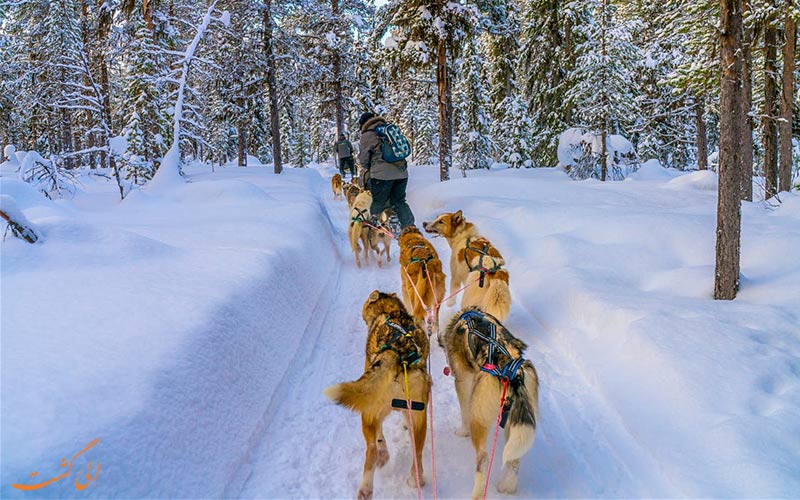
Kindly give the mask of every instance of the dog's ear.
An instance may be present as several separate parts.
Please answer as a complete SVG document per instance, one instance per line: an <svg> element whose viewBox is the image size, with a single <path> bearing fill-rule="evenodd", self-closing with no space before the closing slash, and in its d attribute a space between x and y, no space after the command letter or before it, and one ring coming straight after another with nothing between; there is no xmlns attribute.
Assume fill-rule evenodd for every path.
<svg viewBox="0 0 800 500"><path fill-rule="evenodd" d="M369 299L372 303L380 298L380 293L378 290L374 290L369 296Z"/></svg>
<svg viewBox="0 0 800 500"><path fill-rule="evenodd" d="M458 225L462 223L464 219L463 215L462 210L458 210L453 216L453 224L457 226Z"/></svg>

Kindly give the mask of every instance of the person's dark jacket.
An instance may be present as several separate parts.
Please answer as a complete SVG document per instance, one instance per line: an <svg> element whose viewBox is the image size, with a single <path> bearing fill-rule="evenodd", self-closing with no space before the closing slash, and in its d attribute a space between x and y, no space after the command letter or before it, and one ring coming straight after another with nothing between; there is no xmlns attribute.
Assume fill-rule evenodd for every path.
<svg viewBox="0 0 800 500"><path fill-rule="evenodd" d="M363 168L370 170L370 175L371 179L388 180L404 179L408 177L406 160L402 160L394 163L386 162L383 158L381 151L379 138L374 130L377 125L386 123L384 118L376 116L365 122L361 129L361 135L359 145L358 161Z"/></svg>

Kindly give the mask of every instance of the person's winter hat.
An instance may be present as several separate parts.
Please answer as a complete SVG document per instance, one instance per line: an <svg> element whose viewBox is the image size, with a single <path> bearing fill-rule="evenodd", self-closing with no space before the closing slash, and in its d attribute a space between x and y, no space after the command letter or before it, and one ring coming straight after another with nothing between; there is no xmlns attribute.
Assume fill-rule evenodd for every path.
<svg viewBox="0 0 800 500"><path fill-rule="evenodd" d="M367 112L362 113L359 119L359 127L363 127L366 122L372 118L375 117L375 114L371 112L367 111Z"/></svg>

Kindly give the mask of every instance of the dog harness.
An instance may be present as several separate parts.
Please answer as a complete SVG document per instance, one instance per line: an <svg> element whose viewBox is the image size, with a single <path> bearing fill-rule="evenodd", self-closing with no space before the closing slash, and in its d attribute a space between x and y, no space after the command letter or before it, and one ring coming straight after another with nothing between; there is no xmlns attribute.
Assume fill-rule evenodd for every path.
<svg viewBox="0 0 800 500"><path fill-rule="evenodd" d="M378 352L381 353L387 350L392 350L397 354L403 364L412 365L417 363L421 360L421 356L419 353L419 347L414 340L410 332L416 329L416 327L412 326L408 330L399 324L394 322L387 318L385 324L394 330L394 333L388 342L384 343ZM409 339L415 349L412 351L405 353L400 352L394 345L394 343L404 337Z"/></svg>
<svg viewBox="0 0 800 500"><path fill-rule="evenodd" d="M412 252L416 249L422 249L428 251L428 255L424 258L412 257L409 260L409 265L413 263L421 263L422 265L423 277L427 277L427 263L434 259L433 254L429 251L427 247L423 245L415 245L411 247Z"/></svg>
<svg viewBox="0 0 800 500"><path fill-rule="evenodd" d="M495 259L488 254L489 244L484 245L483 249L470 246L470 239L468 239L466 245L464 256L465 262L470 271L480 271L479 283L479 287L483 289L485 276L487 274L493 275L503 266L496 263ZM477 267L472 267L467 254L470 251L476 252L480 255L479 262ZM483 263L484 256L492 260L493 266L490 268L485 267Z"/></svg>
<svg viewBox="0 0 800 500"><path fill-rule="evenodd" d="M482 340L488 344L488 354L486 362L480 370L502 379L514 380L518 375L518 371L525 361L525 358L513 358L508 351L497 339L496 325L492 322L485 319L485 315L477 309L470 309L461 314L459 321L464 320L468 330L467 340L473 358L478 359L478 350L477 339ZM500 369L497 358L498 353L511 360Z"/></svg>
<svg viewBox="0 0 800 500"><path fill-rule="evenodd" d="M369 213L367 209L360 209L356 208L355 210L357 211L357 215L352 218L352 222L358 222L365 223L369 221Z"/></svg>

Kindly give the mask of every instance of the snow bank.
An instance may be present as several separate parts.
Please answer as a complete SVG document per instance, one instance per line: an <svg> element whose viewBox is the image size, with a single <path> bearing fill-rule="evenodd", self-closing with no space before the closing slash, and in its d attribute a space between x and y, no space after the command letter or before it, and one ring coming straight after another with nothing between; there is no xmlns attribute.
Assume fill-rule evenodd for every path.
<svg viewBox="0 0 800 500"><path fill-rule="evenodd" d="M659 181L672 179L676 176L682 174L678 171L664 168L657 159L650 159L643 163L636 172L633 173L627 178L632 180L647 181Z"/></svg>
<svg viewBox="0 0 800 500"><path fill-rule="evenodd" d="M1 180L4 194L9 186L19 194L20 209L49 234L45 245L32 245L7 239L2 245L2 478L4 498L24 495L8 485L36 483L28 477L32 470L47 478L60 473L59 458L72 456L95 437L101 441L74 466L84 471L89 460L102 462L102 474L87 493L97 498L222 497L238 491L242 462L258 440L272 396L303 340L303 332L336 267L328 255L329 229L316 197L324 187L315 172L294 169L269 177L254 169L236 169L222 173L190 175L191 181L160 197L141 190L102 211L80 209L94 202L71 203L58 217L42 211L53 204L18 181ZM48 496L75 496L74 482L65 479L39 491ZM76 201L96 195L80 192Z"/></svg>
<svg viewBox="0 0 800 500"><path fill-rule="evenodd" d="M694 172L679 176L671 180L667 183L666 187L677 189L693 189L711 191L718 191L718 178L716 173L710 170L699 170Z"/></svg>

